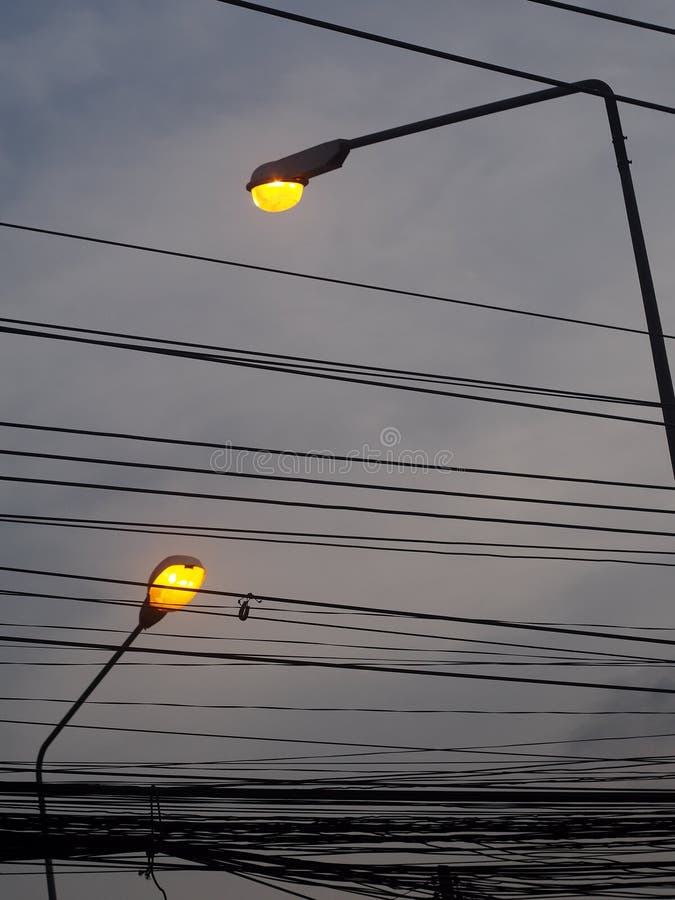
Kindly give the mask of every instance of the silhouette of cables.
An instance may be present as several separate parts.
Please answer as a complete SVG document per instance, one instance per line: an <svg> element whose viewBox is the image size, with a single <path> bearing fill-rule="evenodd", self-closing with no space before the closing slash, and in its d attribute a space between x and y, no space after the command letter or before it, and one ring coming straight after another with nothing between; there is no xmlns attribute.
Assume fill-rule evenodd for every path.
<svg viewBox="0 0 675 900"><path fill-rule="evenodd" d="M185 781L209 782L219 775L232 777L233 772L255 771L267 766L269 770L314 773L313 784L339 778L342 786L361 786L367 778L383 787L404 787L413 780L420 788L456 785L461 788L494 787L535 787L612 785L616 787L628 780L644 785L672 780L672 755L651 755L634 757L594 756L501 749L477 746L469 747L449 747L444 761L419 759L419 752L412 750L416 760L403 760L398 758L408 750L358 750L267 756L239 755L216 760L182 761L174 757L165 761L107 761L102 759L95 762L71 760L49 768L52 774L73 774L120 779L160 777L168 782ZM32 771L32 763L19 760L0 761L0 771L17 774ZM106 725L98 730L108 731L125 730ZM644 739L646 735L635 735L628 739ZM40 723L25 721L16 724L35 725ZM398 757L392 761L381 758L389 755ZM96 730L96 726L81 726L86 730ZM213 737L228 738L215 733Z"/></svg>
<svg viewBox="0 0 675 900"><path fill-rule="evenodd" d="M154 463L107 457L87 457L78 455L37 451L0 449L0 456L34 459L141 470L148 471L215 476L226 478L274 482L370 491L374 492L397 493L431 497L447 497L567 507L618 512L633 512L671 515L675 514L675 508L651 507L525 496L505 495L400 485L349 481L345 479L330 479L288 474L278 475L259 472L246 472L215 468L194 467L172 464Z"/></svg>
<svg viewBox="0 0 675 900"><path fill-rule="evenodd" d="M373 373L381 377L440 384L454 384L475 388L571 399L577 399L640 407L659 408L659 402L635 398L556 388L548 388L540 386L441 374L312 357L304 357L172 339L159 338L125 332L115 332L6 317L0 317L0 321L9 325L36 326L57 334L62 332L136 341L151 345L164 345L198 351L217 360L229 353L245 359L261 360L282 366L290 364L317 371L345 371L357 375Z"/></svg>
<svg viewBox="0 0 675 900"><path fill-rule="evenodd" d="M370 42L388 46L427 56L446 60L481 69L554 86L560 86L568 83L556 79L456 54L446 52L349 27L306 16L244 0L216 0L216 2L301 24ZM618 101L673 114L675 108L622 95L615 95ZM585 92L593 95L592 89Z"/></svg>
<svg viewBox="0 0 675 900"><path fill-rule="evenodd" d="M96 338L74 333L66 326L56 326L62 331L43 330L0 325L0 333L73 343L175 358L186 359L270 372L300 376L362 386L375 387L440 397L469 400L513 407L661 427L663 423L657 420L576 407L569 407L449 390L428 386L423 377L413 384L408 384L405 377L380 372L377 379L365 376L370 373L362 369L357 371L348 364L343 368L338 365L315 365L302 362L298 357L296 363L284 361L259 354L257 359L247 356L235 356L182 349L172 346L160 346L166 342L160 339L129 336L129 340L108 339L105 332L95 332L103 337ZM651 402L622 398L619 402L642 406L659 406ZM576 399L600 399L601 395L574 394ZM378 380L387 377L400 380ZM602 402L613 403L612 399L606 400Z"/></svg>
<svg viewBox="0 0 675 900"><path fill-rule="evenodd" d="M594 478L474 467L446 465L429 460L422 467L419 462L406 459L405 455L390 458L374 455L351 454L347 455L327 452L272 448L262 446L235 444L228 441L208 441L165 437L124 432L115 432L4 420L0 420L0 427L28 431L100 438L183 447L209 449L220 452L224 458L214 459L214 465L220 470L230 465L226 454L268 454L288 460L305 460L333 465L340 462L350 465L366 465L375 469L386 469L390 466L403 473L415 472L420 470L445 473L472 474L591 485L664 491L675 491L675 485L611 480Z"/></svg>
<svg viewBox="0 0 675 900"><path fill-rule="evenodd" d="M155 632L155 636L178 640L180 644L191 641L250 643L285 647L300 647L397 652L421 654L443 653L445 662L458 656L469 656L480 661L488 657L561 661L574 658L574 654L582 654L596 662L617 659L623 662L669 663L673 660L656 657L644 657L628 654L574 649L544 645L527 645L511 642L491 642L478 638L461 640L455 635L441 638L447 646L441 650L438 645L418 646L349 643L318 639L250 637L229 633L192 634L181 631L178 635L167 632ZM37 630L40 638L45 631L61 631L126 636L126 630L97 626L46 625L4 622L0 627ZM456 643L506 647L511 649L458 649ZM264 618L260 621L284 622L279 618ZM306 651L295 649L295 655L305 655ZM7 591L6 596L15 595L14 591ZM25 596L26 592L17 592L17 596ZM524 651L536 650L545 652L532 653ZM399 632L392 632L389 636L394 637ZM217 705L212 708L227 708ZM382 657L384 662L390 657Z"/></svg>
<svg viewBox="0 0 675 900"><path fill-rule="evenodd" d="M528 0L528 2L603 20L670 35L675 35L675 28L664 26L659 24L627 17L600 10L592 9L582 6L558 0Z"/></svg>
<svg viewBox="0 0 675 900"><path fill-rule="evenodd" d="M293 658L381 663L413 663L424 666L464 665L469 666L593 666L600 667L623 666L639 667L672 665L673 659L669 658L551 646L525 645L502 641L499 646L513 648L509 650L458 649L452 645L457 639L448 638L446 642L449 646L415 647L349 644L321 641L240 638L234 635L221 635L217 640L237 643L253 642L269 646L263 652L267 654L274 653L275 660ZM26 637L5 633L0 636L0 641L5 649L20 645L17 649L46 647L55 649L96 650L109 649L108 645L103 646L89 641L73 641L60 638ZM371 655L367 658L344 655L344 649L369 650ZM340 653L321 656L314 655L307 649L340 649ZM412 658L372 655L374 653L412 653ZM488 646L496 646L491 642L473 638L469 643ZM98 632L100 629L70 627L70 631ZM277 648L280 644L286 649L295 648L292 653L280 653ZM162 655L171 656L172 648L162 647ZM204 640L201 636L191 635L187 638L194 642ZM6 627L41 629L36 626L19 625ZM181 656L191 656L191 650L181 651ZM536 653L523 652L523 648L540 651ZM143 648L137 648L131 653L142 654ZM107 633L117 633L111 629L102 629ZM195 655L200 656L201 650L195 648ZM428 653L434 653L437 658L429 658ZM53 630L62 630L57 626L53 626Z"/></svg>
<svg viewBox="0 0 675 900"><path fill-rule="evenodd" d="M430 643L429 648L418 648L418 652L426 649L430 652L442 650L445 662L451 662L470 655L478 665L490 657L499 660L515 658L532 659L539 656L538 662L544 663L551 659L569 663L574 657L597 662L624 663L669 665L671 660L652 656L646 657L606 650L590 650L577 647L570 648L546 644L498 640L482 637L463 637L455 633L447 635L435 631L430 633L406 631L389 628L375 628L359 625L342 625L331 622L330 631L346 631L362 635L384 636L389 640L396 638L418 638ZM289 619L286 613L281 617L267 616L256 613L256 621L281 623L296 632L296 626L323 629L324 625L315 621L304 619ZM87 602L137 606L137 604L119 604L115 601L102 601L62 594L37 594L25 591L4 590L5 596L39 597ZM271 641L273 647L280 643L292 645L346 649L347 645L323 640L311 641L299 640L294 637L287 641ZM353 649L385 650L389 648L372 645L351 645ZM226 615L211 611L189 608L192 614ZM89 665L89 663L53 662L54 665ZM237 638L231 635L222 635L218 640L229 639L237 642ZM175 664L169 662L154 661L156 665L170 666ZM6 665L27 664L25 660L19 663L6 661ZM130 665L153 665L153 663L126 663ZM206 662L202 665L222 665L217 663ZM192 663L177 663L174 665L196 665ZM261 639L258 643L267 644L271 642ZM21 642L26 646L31 644L30 640ZM36 660L36 664L49 665Z"/></svg>
<svg viewBox="0 0 675 900"><path fill-rule="evenodd" d="M239 502L249 504L286 508L353 512L400 517L409 517L439 520L539 527L599 533L639 535L653 537L675 537L675 532L602 525L515 518L439 512L430 510L412 510L404 508L395 508L364 506L349 504L326 503L314 501L289 500L214 493L165 489L97 482L88 482L20 476L0 475L0 482L48 487L74 488L100 492L106 492L163 497L181 497L187 499L210 500L222 502ZM524 497L523 502L528 502Z"/></svg>
<svg viewBox="0 0 675 900"><path fill-rule="evenodd" d="M339 775L311 783L293 783L285 776L261 778L240 776L227 779L156 785L164 816L162 851L186 865L202 865L205 870L234 872L305 895L313 886L391 899L411 890L428 897L439 856L449 863L469 897L538 898L565 896L663 896L671 880L675 792L667 789L607 789L602 786L522 788L454 785L447 787L433 776L406 786L398 778L360 777L355 781ZM104 865L111 856L122 866L130 860L123 855L142 852L150 830L150 785L95 782L50 784L55 850L63 861L83 860L90 865ZM25 863L42 858L33 784L1 783L0 858ZM398 859L386 852L395 845Z"/></svg>
<svg viewBox="0 0 675 900"><path fill-rule="evenodd" d="M675 694L675 689L572 680L536 678L512 675L493 675L482 672L452 672L442 669L413 668L408 666L349 662L337 662L317 659L283 658L276 656L227 652L190 651L177 649L168 650L154 647L141 649L142 654L181 657L209 661L269 664L301 668L312 667L335 670L374 672L404 675L417 675L427 677L457 678L484 681L496 681L508 683L531 684L638 692L671 695ZM62 640L54 641L47 639L22 638L14 636L3 639L12 643L37 644L44 646L74 647L97 650L115 650L117 646L95 642L73 642ZM509 627L521 628L576 635L603 637L602 633L586 630L504 623ZM622 635L622 640L674 645L675 641ZM416 613L415 617L471 622L469 618L440 616ZM606 639L617 640L616 635L603 635ZM0 567L5 572L9 567Z"/></svg>
<svg viewBox="0 0 675 900"><path fill-rule="evenodd" d="M428 612L417 609L399 609L315 600L311 600L255 593L250 595L264 602L314 610L333 610L357 615L368 614L429 622L461 623L481 626L596 638L612 642L616 641L664 646L675 646L675 639L633 634L620 634L597 627L574 627L553 623L535 623L503 619L462 616ZM60 571L2 565L0 571L26 575L43 576L51 579L60 578L108 585L112 584L147 589L146 582ZM250 591L226 591L201 588L199 594L208 597L221 597L239 599ZM181 614L219 614L211 608L201 609L197 603L183 610ZM358 626L358 630L365 632L376 630L365 626ZM433 635L420 634L415 636L433 637ZM123 605L137 606L129 601ZM438 636L442 640L448 640L446 636ZM406 632L405 636L411 636L413 632ZM41 596L55 596L50 593ZM5 589L4 593L14 593ZM92 602L111 602L105 600Z"/></svg>
<svg viewBox="0 0 675 900"><path fill-rule="evenodd" d="M629 334L646 336L648 332L643 329L517 308L485 303L473 300L463 300L446 296L339 278L267 266L157 247L151 245L131 243L76 233L25 225L0 220L0 227L29 233L63 238L76 241L137 251L156 255L207 263L289 277L313 282L337 285L418 300L425 300L519 315L556 322L597 328ZM675 335L665 334L666 339L675 339Z"/></svg>
<svg viewBox="0 0 675 900"><path fill-rule="evenodd" d="M659 708L619 709L596 709L520 708L413 707L379 706L303 706L283 704L269 704L195 703L170 700L89 700L87 706L116 707L130 707L206 710L249 711L317 712L322 713L414 715L523 716L635 716L675 716L675 710ZM0 702L35 703L47 703L71 705L75 698L21 695L17 696L0 696ZM108 629L87 629L81 630L112 630ZM1 623L5 628L7 623ZM174 637L178 635L163 635Z"/></svg>
<svg viewBox="0 0 675 900"><path fill-rule="evenodd" d="M615 762L628 763L654 759L653 755L648 757L630 757L626 758L587 756L570 753L543 754L525 749L533 747L569 745L569 740L526 741L472 745L451 745L441 746L377 743L308 737L285 737L277 735L266 735L192 731L186 728L176 729L143 728L113 725L74 724L70 727L82 730L126 733L133 734L151 734L176 737L195 737L260 743L314 745L319 747L358 748L358 752L345 754L340 751L328 754L285 757L246 757L243 761L249 763L267 763L275 761L304 761L322 759L339 759L341 763L348 757L392 754L398 756L411 753L421 755L447 754L530 757L551 758L587 762ZM610 743L674 737L672 732L652 734L646 733L580 738L574 743ZM9 724L40 727L49 727L57 723L33 720L0 718L0 724ZM392 765L401 765L400 760L395 760ZM239 763L234 758L228 762Z"/></svg>
<svg viewBox="0 0 675 900"><path fill-rule="evenodd" d="M354 624L346 625L331 621L328 626L331 632L349 632L357 635L364 641L364 635L384 636L388 639L399 638L415 638L430 642L438 650L439 644L443 644L445 653L459 654L458 646L468 648L465 652L477 658L493 655L500 657L523 655L522 651L540 651L557 654L572 652L581 657L599 659L656 662L667 662L664 660L605 650L590 650L577 647L571 649L553 645L528 642L527 643L481 637L471 637L459 636L456 631L451 634L444 634L436 630L428 632L395 629L391 627L383 628ZM4 589L1 595L38 599L60 600L137 608L138 604L128 601L94 598L84 596ZM299 619L289 618L288 613L282 610L280 615L273 616L256 613L256 621L277 623L290 627L295 635L297 627L324 630L327 623L305 618ZM230 614L216 608L192 604L185 612L198 616L203 615L230 618ZM310 644L314 646L345 647L332 640L300 641L295 637L288 642L292 644ZM372 645L366 647L362 645L358 649L383 649ZM231 635L222 635L220 639L228 637L237 640ZM315 609L306 615L317 615ZM58 665L68 665L68 663L54 663ZM270 643L261 639L260 643Z"/></svg>
<svg viewBox="0 0 675 900"><path fill-rule="evenodd" d="M107 520L23 514L0 513L0 521L19 525L67 528L123 534L138 534L195 537L206 540L245 542L305 547L322 547L326 548L453 557L574 562L627 565L638 567L674 567L675 562L667 562L659 557L675 557L675 551L655 549L609 548L587 546L546 545L373 536L368 536L314 532L294 532L198 525L194 526L114 520ZM622 553L628 555L623 557L596 555L606 553ZM445 546L464 549L437 549ZM562 551L547 554L546 550ZM523 549L539 551L525 553ZM632 553L642 558L633 559ZM585 555L561 555L575 553ZM378 543L364 543L371 540Z"/></svg>

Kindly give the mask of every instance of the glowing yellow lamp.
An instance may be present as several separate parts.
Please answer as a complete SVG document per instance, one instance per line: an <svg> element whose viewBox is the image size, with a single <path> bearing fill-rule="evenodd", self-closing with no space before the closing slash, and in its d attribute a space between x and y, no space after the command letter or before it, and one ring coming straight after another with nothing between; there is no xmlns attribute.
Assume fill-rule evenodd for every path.
<svg viewBox="0 0 675 900"><path fill-rule="evenodd" d="M281 212L289 209L298 204L302 196L304 185L298 181L273 181L252 187L251 192L254 204L263 211L272 212Z"/></svg>
<svg viewBox="0 0 675 900"><path fill-rule="evenodd" d="M153 607L167 611L179 609L186 605L192 600L203 583L206 573L204 568L199 560L193 557L181 556L173 556L165 559L153 570L149 579L148 602Z"/></svg>

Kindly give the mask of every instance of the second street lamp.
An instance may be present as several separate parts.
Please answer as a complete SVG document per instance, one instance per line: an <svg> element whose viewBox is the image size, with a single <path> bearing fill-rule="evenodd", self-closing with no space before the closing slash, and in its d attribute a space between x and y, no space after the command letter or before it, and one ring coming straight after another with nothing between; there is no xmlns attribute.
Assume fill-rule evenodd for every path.
<svg viewBox="0 0 675 900"><path fill-rule="evenodd" d="M45 868L49 900L57 900L53 864L50 846L50 838L43 779L43 765L46 752L54 740L141 632L153 626L169 612L180 609L192 600L202 585L206 574L203 564L196 558L188 556L171 556L164 559L153 569L148 580L148 588L144 602L140 610L138 624L60 721L52 730L40 747L36 762L36 779L41 829L44 848Z"/></svg>
<svg viewBox="0 0 675 900"><path fill-rule="evenodd" d="M354 143L339 139L310 148L288 157L261 165L253 173L246 187L251 193L253 201L258 208L268 212L282 212L298 204L309 179L341 167Z"/></svg>
<svg viewBox="0 0 675 900"><path fill-rule="evenodd" d="M675 395L649 261L637 204L617 101L611 88L603 81L591 79L533 92L423 120L348 140L333 140L262 165L255 169L246 187L251 193L256 206L266 211L279 212L289 209L300 201L304 188L312 178L341 167L351 150L464 121L579 93L586 93L603 98L610 129L641 292L672 470L675 477Z"/></svg>

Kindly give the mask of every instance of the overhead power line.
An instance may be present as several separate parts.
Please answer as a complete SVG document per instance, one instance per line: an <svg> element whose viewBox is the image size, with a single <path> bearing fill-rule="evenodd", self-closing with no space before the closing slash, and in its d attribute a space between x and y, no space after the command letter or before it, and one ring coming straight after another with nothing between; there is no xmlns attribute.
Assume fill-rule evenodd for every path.
<svg viewBox="0 0 675 900"><path fill-rule="evenodd" d="M456 633L446 634L435 631L431 633L358 625L320 622L315 619L290 619L284 607L277 607L281 615L271 616L256 611L255 622L270 622L287 626L295 626L353 632L370 635L380 635L390 639L396 637L413 638L445 644L445 653L505 656L535 656L549 654L573 653L578 657L624 661L669 662L663 658L645 657L606 650L589 650L577 647L571 648L527 642L503 641L481 637L460 637ZM115 599L100 599L69 594L59 594L5 589L1 593L6 596L36 599L63 600L131 608L138 611L138 602ZM382 613L375 611L354 613L349 610L332 606L330 610L312 608L311 611L292 609L300 615L356 615L359 619L368 616L383 618L406 618L392 613ZM186 610L192 615L232 619L232 613L215 605L193 604ZM334 642L309 641L314 645L340 646ZM623 636L618 634L606 636L620 641ZM597 628L612 628L616 626L593 625ZM461 651L456 648L457 643L467 648ZM517 623L522 624L546 625L548 623ZM480 648L489 647L495 650L476 649L476 644ZM579 628L588 626L582 623L573 626ZM287 643L304 643L290 639ZM675 646L675 642L670 644L666 642L665 646ZM428 648L429 652L434 652L433 646ZM437 645L436 652L442 652Z"/></svg>
<svg viewBox="0 0 675 900"><path fill-rule="evenodd" d="M530 651L542 651L549 653L573 652L578 656L597 659L633 661L641 660L649 662L655 661L655 657L639 657L635 655L608 651L588 650L576 647L570 650L556 646L478 638L460 637L456 634L446 635L436 631L432 633L405 631L389 628L377 628L358 625L347 625L329 622L330 631L345 631L381 635L390 639L394 637L415 638L447 645L445 652L480 655L493 654L497 656L528 656ZM138 603L116 599L105 600L68 594L59 594L5 589L1 595L21 598L70 600L79 602L128 607L138 611ZM307 619L290 619L282 608L283 617L266 616L257 611L255 620L285 625L298 625L302 627L325 628L327 624ZM192 604L187 611L191 614L231 619L231 614L211 605ZM489 651L477 649L473 646L461 651L454 648L456 644L495 648ZM380 614L359 612L358 617ZM312 642L316 645L328 645L322 641ZM315 617L320 610L312 609L312 613ZM301 609L298 614L310 614ZM299 641L288 641L288 643L304 643ZM428 652L433 652L434 648L430 647ZM338 613L348 615L348 611ZM333 642L330 646L339 646ZM437 646L435 652L441 652Z"/></svg>
<svg viewBox="0 0 675 900"><path fill-rule="evenodd" d="M471 680L543 685L675 695L675 688L665 688L572 680L548 679L509 675L493 675L471 672L451 672L446 670L413 668L408 666L397 666L351 662L334 662L318 659L308 659L227 652L216 653L204 651L170 650L151 647L147 648L128 648L133 651L155 655L167 655L211 660L269 664L301 668L321 668L335 670L376 672L386 674L414 675L427 677L456 678ZM43 646L77 647L97 650L114 651L119 648L115 645L92 642L73 642L3 636L2 640L18 643L38 643Z"/></svg>
<svg viewBox="0 0 675 900"><path fill-rule="evenodd" d="M665 427L661 421L577 408L535 403L527 401L485 396L424 386L417 384L383 381L363 377L358 373L352 375L306 366L300 363L293 365L254 360L237 357L196 352L170 347L81 336L76 334L54 332L0 325L0 333L16 335L145 353L155 355L209 362L252 369L373 387L382 387L393 390L442 397L479 401L493 404L630 423ZM138 341L149 340L139 337L133 339ZM161 339L154 339L161 345Z"/></svg>
<svg viewBox="0 0 675 900"><path fill-rule="evenodd" d="M483 755L550 756L546 754L515 753L496 753L488 752L527 747L552 746L571 743L569 739L538 741L522 741L509 743L463 746L443 746L439 747L398 745L305 738L291 738L263 735L235 734L114 726L75 724L69 727L91 730L130 733L159 734L169 736L201 737L231 740L243 740L257 742L307 744L326 746L346 747L380 751L381 753L339 753L319 756L292 757L297 760L324 758L341 759L345 757L364 756L403 755L409 753L466 753ZM648 734L643 733L631 735L614 735L595 737L576 738L572 743L616 742L675 737L675 733L662 733ZM625 762L642 760L643 757L612 758L590 757L573 754L552 754L556 758L572 760ZM41 721L0 718L0 724L13 724L35 726L49 726L55 723ZM257 760L251 757L250 762L267 762L268 758Z"/></svg>
<svg viewBox="0 0 675 900"><path fill-rule="evenodd" d="M378 707L348 706L305 706L242 704L202 704L173 701L89 700L87 706L100 706L182 708L202 710L245 710L300 712L370 713L416 715L470 715L577 716L592 716L596 715L619 716L629 715L648 716L675 716L675 710L651 709L584 709L563 710L552 708L545 709L463 708ZM0 702L59 703L71 705L76 699L34 696L0 696Z"/></svg>
<svg viewBox="0 0 675 900"><path fill-rule="evenodd" d="M513 314L570 324L585 326L636 335L649 335L646 330L602 322L485 303L472 300L462 300L445 296L344 279L273 267L157 247L150 245L125 242L58 230L25 225L1 220L0 227L31 233L64 238L84 242L199 262L205 262L224 266L285 276L314 282L332 284L419 300L426 300ZM666 339L675 339L675 335L665 334Z"/></svg>
<svg viewBox="0 0 675 900"><path fill-rule="evenodd" d="M113 458L91 457L21 450L6 450L0 448L0 456L4 456L126 468L148 471L203 475L327 487L332 487L379 492L390 492L416 495L544 505L621 512L633 512L668 515L675 515L675 509L611 504L606 503L484 493L428 488L361 482L294 475L278 475L256 472L245 472L135 461Z"/></svg>
<svg viewBox="0 0 675 900"><path fill-rule="evenodd" d="M221 3L289 21L404 50L510 76L554 86L562 86L570 83L564 81L460 55L442 51L369 32L305 16L243 0L215 0ZM615 95L617 100L624 103L668 113L675 114L675 107L668 106L623 95ZM586 92L593 95L592 89Z"/></svg>
<svg viewBox="0 0 675 900"><path fill-rule="evenodd" d="M269 454L277 456L331 462L341 462L381 467L393 465L402 470L419 470L420 464L395 457L391 459L376 456L344 455L327 452L272 448L261 446L234 444L228 441L205 441L145 435L134 433L102 431L89 429L43 425L5 420L0 420L0 427L41 432L105 438L225 451ZM453 473L486 475L626 488L633 488L664 491L675 491L675 485L611 480L592 478L462 466L443 465L429 461L423 468L433 471Z"/></svg>
<svg viewBox="0 0 675 900"><path fill-rule="evenodd" d="M646 21L622 16L607 12L593 9L557 0L527 0L529 2L604 20L671 35L675 35L675 28L669 27Z"/></svg>
<svg viewBox="0 0 675 900"><path fill-rule="evenodd" d="M156 345L184 348L198 351L200 360L206 354L210 360L212 353L217 354L213 361L226 360L228 354L235 354L234 360L240 357L274 365L285 366L290 365L318 371L340 371L360 375L373 373L380 377L409 381L440 384L454 384L481 390L485 389L568 399L576 399L649 408L661 408L658 402L636 398L522 384L401 369L312 357L306 357L214 345L121 332L102 331L95 329L5 317L0 317L0 322L12 325L44 328L54 332L62 332L128 340Z"/></svg>
<svg viewBox="0 0 675 900"><path fill-rule="evenodd" d="M618 790L543 787L532 792L520 784L496 791L484 783L446 786L438 772L411 784L398 774L381 779L369 776L346 780L343 774L311 785L290 783L288 776L241 778L223 784L198 782L170 787L160 784L156 794L171 810L168 848L184 869L190 866L236 874L268 889L278 889L299 900L312 900L307 891L366 894L377 900L429 897L435 887L432 877L441 858L439 837L446 837L463 849L452 861L462 876L457 892L472 900L586 896L604 898L668 896L673 879L670 858L672 789ZM116 866L95 867L122 870L149 841L148 788L145 784L70 784L51 786L53 801L60 808L58 846L69 871L87 859L87 872L106 854L115 854ZM32 785L5 785L4 858L20 860L19 871L30 870L41 849Z"/></svg>
<svg viewBox="0 0 675 900"><path fill-rule="evenodd" d="M98 730L118 732L160 734L171 736L183 735L194 737L208 737L235 740L244 740L277 743L312 744L323 746L337 746L389 750L413 750L419 752L428 749L421 746L412 747L404 745L393 745L318 739L290 738L271 736L260 736L244 734L232 734L196 732L139 728L132 728L116 726L86 725L73 724L72 727L89 730ZM0 719L0 723L49 726L54 723L4 719Z"/></svg>
<svg viewBox="0 0 675 900"><path fill-rule="evenodd" d="M452 655L430 659L417 656L411 658L371 655L345 656L341 653L320 654L308 652L281 653L268 648L265 660L260 661L261 665L282 665L286 660L323 661L338 663L368 663L378 668L382 664L415 664L421 671L460 666L467 669L506 668L518 669L527 668L635 668L642 669L671 667L675 660L614 654L596 656L589 658L559 652L558 656L547 656L543 654L506 653L493 652L494 657L511 657L485 659L485 655L490 655L488 651L444 651ZM59 651L81 650L98 652L101 648L92 646L86 642L66 642L53 640L45 642L40 638L16 638L12 636L0 636L0 646L4 650L40 650ZM41 653L37 661L24 658L17 660L2 659L1 666L23 665L54 665L67 666L95 665L95 662L75 662L68 654L67 661L58 663ZM149 663L126 663L133 666L142 665L180 668L186 665L211 667L215 663L177 663L160 661ZM258 654L250 653L251 658L243 662L217 662L218 666L259 665ZM472 658L456 658L456 653L477 654ZM161 648L169 657L173 651L167 648ZM138 648L134 652L143 654L143 648ZM444 652L430 648L426 652ZM14 646L18 640L22 643L20 647ZM183 651L189 655L193 655L192 651Z"/></svg>
<svg viewBox="0 0 675 900"><path fill-rule="evenodd" d="M445 520L567 529L591 532L640 535L654 537L675 537L675 532L562 522L555 522L504 517L494 517L397 508L391 508L277 499L163 489L104 483L98 483L16 476L0 475L0 481L11 483L73 488L107 492L128 493L157 496L166 496L205 500L214 500L226 502L238 502L290 508L339 511Z"/></svg>
<svg viewBox="0 0 675 900"><path fill-rule="evenodd" d="M154 632L154 636L178 641L182 644L189 640L198 642L227 641L268 645L338 649L363 650L392 652L450 654L443 657L445 662L458 656L530 659L553 661L577 658L569 654L585 656L596 662L615 660L626 662L670 663L672 660L661 657L647 657L601 651L585 651L578 648L572 649L538 645L527 645L526 649L540 651L535 653L523 651L524 645L500 642L500 646L513 646L514 650L464 648L446 647L442 649L435 645L422 647L416 646L351 643L293 638L261 638L243 637L239 634L186 634L182 630L180 634L169 632ZM126 637L128 630L96 626L79 626L32 624L12 622L1 622L0 627L24 630L35 630L40 634L45 631L61 631L91 634L118 635ZM282 622L282 619L265 618L258 621L269 621ZM308 654L295 650L296 655L306 656ZM446 639L448 643L455 643L455 637ZM15 592L20 596L25 596L27 592ZM482 644L482 640L478 639L472 643Z"/></svg>
<svg viewBox="0 0 675 900"><path fill-rule="evenodd" d="M498 552L507 550L514 551L524 547L540 551L551 549L567 552L604 553L610 552L662 556L674 556L675 551L621 548L610 550L601 548L511 544L507 543L408 539L413 546L406 546L406 538L367 537L338 534L334 535L308 532L286 532L257 529L244 529L203 526L144 525L140 523L115 521L106 523L100 520L77 519L0 513L0 521L14 524L35 525L122 533L196 537L201 539L325 547L329 548L459 557L576 562L603 564L620 564L641 567L675 567L675 562L663 562L659 560L636 560L629 558L547 555L540 553ZM431 549L426 544L434 546L449 546L470 548L492 548L488 550L480 549L447 550ZM366 540L381 542L377 544L353 543ZM302 537L292 537L295 533Z"/></svg>
<svg viewBox="0 0 675 900"><path fill-rule="evenodd" d="M415 609L403 610L384 607L373 607L348 603L337 604L332 602L283 597L256 593L254 598L264 601L314 609L329 609L358 614L373 614L434 622L459 623L576 636L589 637L612 641L633 642L675 647L675 639L660 638L648 636L610 633L596 629L609 626L585 627L581 628L549 623L522 622L510 620L461 616L426 612ZM147 590L147 582L99 576L84 575L77 573L0 565L0 571L105 584L112 584L137 587ZM248 591L226 591L200 588L199 593L206 596L223 597L238 599L246 595ZM374 629L360 627L349 630L370 631ZM415 636L431 637L423 634Z"/></svg>

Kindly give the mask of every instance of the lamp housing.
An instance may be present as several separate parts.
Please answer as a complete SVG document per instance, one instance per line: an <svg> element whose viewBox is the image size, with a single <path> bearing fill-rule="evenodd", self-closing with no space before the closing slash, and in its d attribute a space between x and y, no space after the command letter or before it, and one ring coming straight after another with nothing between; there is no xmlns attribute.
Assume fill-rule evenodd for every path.
<svg viewBox="0 0 675 900"><path fill-rule="evenodd" d="M155 624L168 612L180 609L189 603L194 597L203 583L206 575L206 570L198 558L189 556L175 555L164 559L153 569L148 580L148 590L139 615L139 623L144 630Z"/></svg>
<svg viewBox="0 0 675 900"><path fill-rule="evenodd" d="M274 212L285 211L298 203L301 198L303 189L311 178L342 166L350 151L350 141L337 139L307 149L275 161L265 163L255 169L245 189L251 192L254 204L265 211Z"/></svg>

